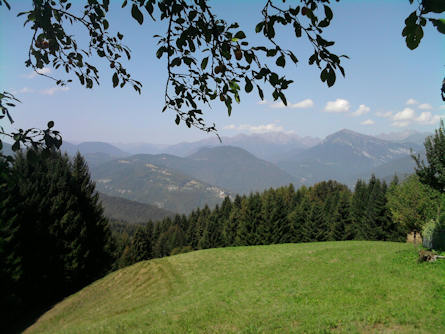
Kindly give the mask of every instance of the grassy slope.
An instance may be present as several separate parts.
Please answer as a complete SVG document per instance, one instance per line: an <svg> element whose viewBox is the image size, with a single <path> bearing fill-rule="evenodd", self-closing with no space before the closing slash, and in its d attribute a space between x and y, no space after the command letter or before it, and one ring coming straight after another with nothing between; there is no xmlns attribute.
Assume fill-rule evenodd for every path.
<svg viewBox="0 0 445 334"><path fill-rule="evenodd" d="M270 333L328 332L445 333L445 262L416 264L416 251L411 244L376 242L328 242L317 243L228 248L199 251L166 258L142 262L111 274L66 299L40 318L37 323L28 329L26 333L228 333L232 332L251 333L265 332Z"/></svg>

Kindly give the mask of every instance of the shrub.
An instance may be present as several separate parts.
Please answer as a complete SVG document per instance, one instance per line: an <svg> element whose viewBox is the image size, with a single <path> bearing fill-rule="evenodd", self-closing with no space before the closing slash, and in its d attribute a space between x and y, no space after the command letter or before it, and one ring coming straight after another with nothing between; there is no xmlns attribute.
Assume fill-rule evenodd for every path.
<svg viewBox="0 0 445 334"><path fill-rule="evenodd" d="M445 250L445 212L443 212L440 217L436 220L432 220L425 225L423 231L422 235L423 241L423 246L429 249L434 249L440 251Z"/></svg>

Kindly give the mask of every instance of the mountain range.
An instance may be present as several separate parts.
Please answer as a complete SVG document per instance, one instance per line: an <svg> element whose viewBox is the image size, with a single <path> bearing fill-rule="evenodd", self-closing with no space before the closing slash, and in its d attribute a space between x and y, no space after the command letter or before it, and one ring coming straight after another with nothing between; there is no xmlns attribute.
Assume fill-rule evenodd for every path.
<svg viewBox="0 0 445 334"><path fill-rule="evenodd" d="M115 145L99 142L86 142L76 145L65 142L62 147L68 154L73 155L78 152L85 156L98 189L102 194L139 202L142 205L150 205L167 211L161 212L161 216L167 212L186 213L197 207L212 206L222 202L224 197L272 188L293 183L297 188L301 185L310 185L323 180L334 179L346 184L352 188L358 178L365 179L374 174L378 177L388 180L395 174L402 178L414 171L414 161L410 156L411 152L422 154L424 138L429 134L410 131L370 136L344 129L322 139L281 133L272 133L223 137L221 144L216 137L195 142L172 145L157 145L144 143ZM5 150L11 149L5 144ZM138 219L132 216L133 221Z"/></svg>
<svg viewBox="0 0 445 334"><path fill-rule="evenodd" d="M389 141L347 130L342 130L327 137L319 144L315 146L279 162L277 165L298 179L300 183L310 185L323 180L332 179L351 185L355 182L358 176L366 177L372 174L377 167L398 159L405 157L409 157L411 150L417 152L421 150L421 146L416 143L402 143ZM397 167L394 171L388 168L388 172L392 173L397 172Z"/></svg>

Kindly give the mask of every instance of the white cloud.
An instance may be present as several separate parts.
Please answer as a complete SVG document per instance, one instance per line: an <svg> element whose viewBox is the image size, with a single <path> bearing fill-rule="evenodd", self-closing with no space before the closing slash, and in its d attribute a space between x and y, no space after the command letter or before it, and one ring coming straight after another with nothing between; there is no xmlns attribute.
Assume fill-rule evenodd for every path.
<svg viewBox="0 0 445 334"><path fill-rule="evenodd" d="M409 121L396 121L392 123L393 126L398 127L406 127L409 123Z"/></svg>
<svg viewBox="0 0 445 334"><path fill-rule="evenodd" d="M35 90L27 87L23 87L23 88L18 91L18 92L23 94L26 93L33 93L34 91Z"/></svg>
<svg viewBox="0 0 445 334"><path fill-rule="evenodd" d="M252 133L262 133L275 132L294 133L291 131L284 131L286 130L282 126L278 125L275 123L270 123L268 124L254 125L246 124L238 125L238 126L233 124L225 126L223 129L228 130L235 130L246 131Z"/></svg>
<svg viewBox="0 0 445 334"><path fill-rule="evenodd" d="M257 102L257 104L262 105L266 104L269 102L266 100L261 100Z"/></svg>
<svg viewBox="0 0 445 334"><path fill-rule="evenodd" d="M20 94L33 93L35 92L35 90L28 87L24 87L18 90L10 90L10 92L14 95Z"/></svg>
<svg viewBox="0 0 445 334"><path fill-rule="evenodd" d="M393 118L394 121L406 121L413 120L415 116L415 113L413 109L409 108L405 108L404 110L395 114Z"/></svg>
<svg viewBox="0 0 445 334"><path fill-rule="evenodd" d="M334 101L328 101L326 105L324 110L327 112L339 113L340 112L348 112L350 109L350 104L348 100L338 98Z"/></svg>
<svg viewBox="0 0 445 334"><path fill-rule="evenodd" d="M445 109L445 105L443 105L438 108L442 109Z"/></svg>
<svg viewBox="0 0 445 334"><path fill-rule="evenodd" d="M278 102L277 102L270 104L270 107L276 109L286 108L286 107L282 101Z"/></svg>
<svg viewBox="0 0 445 334"><path fill-rule="evenodd" d="M367 106L363 104L361 104L358 109L354 112L351 114L354 116L360 116L365 114L369 112L370 110L371 109Z"/></svg>
<svg viewBox="0 0 445 334"><path fill-rule="evenodd" d="M27 78L30 79L36 78L39 75L37 74L42 74L47 75L51 73L51 69L46 67L45 67L41 69L38 69L35 71L24 76Z"/></svg>
<svg viewBox="0 0 445 334"><path fill-rule="evenodd" d="M418 101L412 98L411 98L407 100L406 103L408 105L414 105L418 104Z"/></svg>
<svg viewBox="0 0 445 334"><path fill-rule="evenodd" d="M313 100L309 99L306 99L299 102L293 104L291 103L286 106L282 101L270 104L270 107L275 109L288 108L301 109L306 108L310 108L314 106L314 104Z"/></svg>
<svg viewBox="0 0 445 334"><path fill-rule="evenodd" d="M439 122L441 118L439 115L434 115L430 112L423 112L414 120L417 122L424 124L435 124Z"/></svg>
<svg viewBox="0 0 445 334"><path fill-rule="evenodd" d="M362 125L372 125L376 123L372 120L370 119L369 119L366 120L360 123Z"/></svg>
<svg viewBox="0 0 445 334"><path fill-rule="evenodd" d="M61 91L68 91L69 89L69 87L65 86L57 86L53 87L40 91L41 94L48 95L54 95L56 92Z"/></svg>
<svg viewBox="0 0 445 334"><path fill-rule="evenodd" d="M431 105L427 103L422 103L424 104L421 104L417 107L420 109L425 110L429 110L433 109Z"/></svg>
<svg viewBox="0 0 445 334"><path fill-rule="evenodd" d="M293 108L310 108L314 106L314 104L313 100L309 99L306 99L291 105L290 107Z"/></svg>
<svg viewBox="0 0 445 334"><path fill-rule="evenodd" d="M374 113L376 114L376 116L384 118L391 118L393 114L393 112L391 111L387 111L389 112L378 112Z"/></svg>

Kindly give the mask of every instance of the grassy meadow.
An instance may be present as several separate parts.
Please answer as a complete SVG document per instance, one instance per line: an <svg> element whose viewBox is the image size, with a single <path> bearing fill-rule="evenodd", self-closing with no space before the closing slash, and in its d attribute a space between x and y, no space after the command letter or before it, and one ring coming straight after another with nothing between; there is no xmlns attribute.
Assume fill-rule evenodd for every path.
<svg viewBox="0 0 445 334"><path fill-rule="evenodd" d="M24 333L289 333L445 333L445 261L417 264L417 251L412 244L384 242L349 241L225 248L205 250L142 262L112 273L62 301L44 315Z"/></svg>

